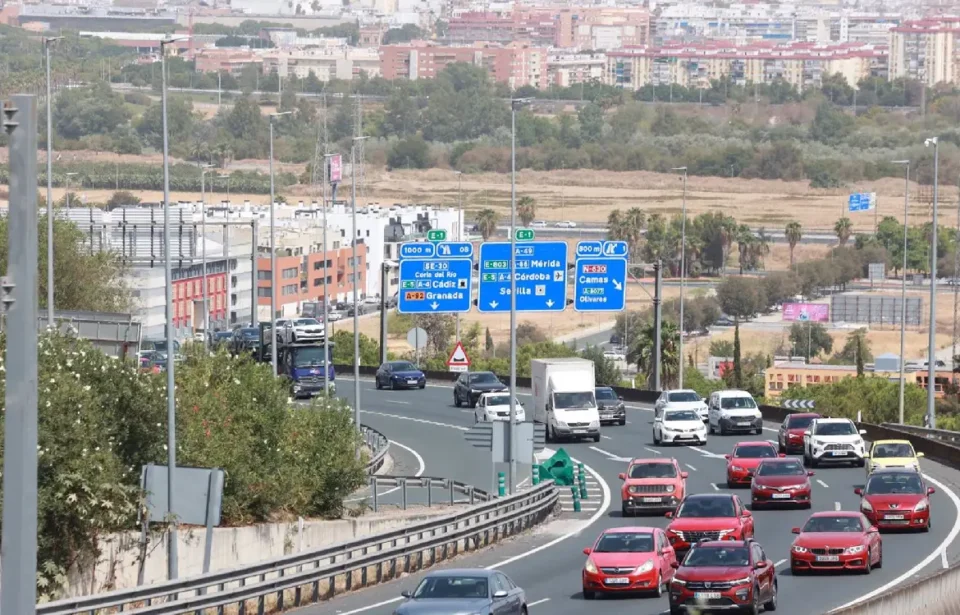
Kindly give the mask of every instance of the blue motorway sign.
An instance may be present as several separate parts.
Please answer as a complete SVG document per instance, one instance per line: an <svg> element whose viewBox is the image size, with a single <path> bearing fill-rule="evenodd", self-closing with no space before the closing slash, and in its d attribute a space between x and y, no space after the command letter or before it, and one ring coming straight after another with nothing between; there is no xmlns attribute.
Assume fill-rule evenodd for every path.
<svg viewBox="0 0 960 615"><path fill-rule="evenodd" d="M516 308L518 312L563 311L566 303L567 269L567 246L565 242L534 242L516 243ZM511 306L510 253L511 243L500 242L480 244L478 306L480 312L508 312Z"/></svg>
<svg viewBox="0 0 960 615"><path fill-rule="evenodd" d="M848 211L851 212L866 211L873 210L876 205L876 193L854 193L849 195L848 204Z"/></svg>
<svg viewBox="0 0 960 615"><path fill-rule="evenodd" d="M472 296L472 245L468 243L433 243L416 242L401 244L400 249L398 308L399 313L457 313L470 311Z"/></svg>
<svg viewBox="0 0 960 615"><path fill-rule="evenodd" d="M620 311L625 310L628 245L622 241L580 241L577 246L576 255L574 309L583 312Z"/></svg>

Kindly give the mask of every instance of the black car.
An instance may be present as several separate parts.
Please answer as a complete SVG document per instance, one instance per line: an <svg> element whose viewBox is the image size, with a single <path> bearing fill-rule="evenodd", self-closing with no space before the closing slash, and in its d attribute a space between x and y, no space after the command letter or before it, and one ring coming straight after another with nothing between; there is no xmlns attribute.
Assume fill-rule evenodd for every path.
<svg viewBox="0 0 960 615"><path fill-rule="evenodd" d="M259 348L260 342L260 328L243 327L234 330L232 339L230 343L231 352L235 355L245 352L254 352Z"/></svg>
<svg viewBox="0 0 960 615"><path fill-rule="evenodd" d="M492 372L465 372L456 381L453 394L455 406L460 407L465 404L475 408L482 393L508 391L508 387Z"/></svg>
<svg viewBox="0 0 960 615"><path fill-rule="evenodd" d="M216 331L211 334L209 341L211 348L225 347L229 347L234 335L232 331Z"/></svg>
<svg viewBox="0 0 960 615"><path fill-rule="evenodd" d="M426 381L425 374L409 361L393 361L384 363L379 367L375 377L375 385L377 389L384 389L415 388L424 389L426 385Z"/></svg>
<svg viewBox="0 0 960 615"><path fill-rule="evenodd" d="M611 387L595 387L595 393L601 424L613 424L626 425L626 413L623 401Z"/></svg>

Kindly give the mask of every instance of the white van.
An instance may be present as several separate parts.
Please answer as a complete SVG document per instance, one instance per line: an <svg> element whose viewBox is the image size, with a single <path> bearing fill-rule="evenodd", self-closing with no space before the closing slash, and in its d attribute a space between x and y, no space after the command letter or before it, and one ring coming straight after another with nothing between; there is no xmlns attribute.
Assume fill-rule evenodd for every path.
<svg viewBox="0 0 960 615"><path fill-rule="evenodd" d="M722 390L711 394L708 404L708 428L710 433L718 433L722 435L733 432L741 432L761 434L763 427L762 415L756 402L750 393L740 390Z"/></svg>
<svg viewBox="0 0 960 615"><path fill-rule="evenodd" d="M590 439L600 442L600 418L595 395L595 367L592 361L580 358L553 358L549 359L532 359L531 370L534 405L534 421L545 425L547 442L552 442L562 439Z"/></svg>

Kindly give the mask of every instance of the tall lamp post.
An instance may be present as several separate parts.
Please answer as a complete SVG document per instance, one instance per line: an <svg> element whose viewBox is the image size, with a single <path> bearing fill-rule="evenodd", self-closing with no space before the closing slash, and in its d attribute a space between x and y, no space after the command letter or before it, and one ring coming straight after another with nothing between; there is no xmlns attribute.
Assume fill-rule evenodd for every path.
<svg viewBox="0 0 960 615"><path fill-rule="evenodd" d="M168 469L167 492L167 513L170 518L168 541L168 580L176 579L178 575L177 523L175 511L176 426L175 405L175 362L171 250L170 241L170 209L168 135L167 96L167 81L165 57L167 45L183 39L172 38L160 41L163 151L164 236L165 300L165 332L167 387L167 435Z"/></svg>
<svg viewBox="0 0 960 615"><path fill-rule="evenodd" d="M205 226L206 217L205 202L205 173L214 166L210 164L205 164L200 166L201 172L201 254L202 276L203 316L204 346L205 351L209 348L208 343L210 336L209 319L208 284L207 277L206 258L207 252ZM254 281L256 278L256 272L254 272ZM226 262L229 262L229 254ZM254 237L254 246L256 240Z"/></svg>
<svg viewBox="0 0 960 615"><path fill-rule="evenodd" d="M516 327L516 218L517 214L516 201L516 116L517 112L530 102L530 98L516 98L511 100L511 192L510 253L510 371L509 402L510 406L509 441L509 466L508 483L509 493L513 494L516 489L516 419L517 415L516 402L516 382L517 360Z"/></svg>
<svg viewBox="0 0 960 615"><path fill-rule="evenodd" d="M53 150L52 143L53 139L52 112L51 58L50 49L51 44L63 38L61 37L43 38L46 68L46 98L47 126L46 149L47 158L46 162L47 170L47 250L47 302L48 326L53 326L55 309L54 300L54 243L53 239L54 227L52 184L52 160Z"/></svg>
<svg viewBox="0 0 960 615"><path fill-rule="evenodd" d="M933 206L932 208L931 247L930 306L929 336L928 343L927 426L932 429L936 428L935 404L936 366L936 293L938 224L938 198L939 148L938 137L933 137L925 140L925 146L934 148Z"/></svg>
<svg viewBox="0 0 960 615"><path fill-rule="evenodd" d="M65 185L65 205L67 210L69 210L71 205L70 180L73 177L79 174L76 172L68 172L64 174L66 178Z"/></svg>
<svg viewBox="0 0 960 615"><path fill-rule="evenodd" d="M328 268L327 245L327 204L324 196L322 204L323 210L322 218L323 230L322 236L324 260L323 297L324 357L325 372L324 381L324 390L325 396L329 397L329 366L330 358L329 341L330 337L329 322ZM340 179L339 174L336 178L329 176L332 187L332 194L331 205L335 204L337 188ZM340 154L324 154L325 176L331 160L335 157L339 158Z"/></svg>
<svg viewBox="0 0 960 615"><path fill-rule="evenodd" d="M902 258L900 326L900 348L899 371L899 400L898 404L899 414L899 423L904 425L904 420L905 360L905 331L906 309L906 279L908 236L909 185L910 165L910 160L898 160L891 163L905 166L903 238L903 251Z"/></svg>
<svg viewBox="0 0 960 615"><path fill-rule="evenodd" d="M359 340L359 309L358 298L359 294L358 281L358 262L357 247L358 241L357 218L356 187L356 154L357 144L369 137L363 136L355 136L351 145L351 184L352 218L352 254L353 318L354 357L354 414L355 426L359 430L361 425L360 416L360 390L359 369L360 363ZM361 452L359 445L356 452L358 458Z"/></svg>
<svg viewBox="0 0 960 615"><path fill-rule="evenodd" d="M673 171L682 171L682 208L681 231L680 268L679 324L679 341L678 388L682 389L684 380L684 302L685 280L685 254L686 250L685 241L686 211L687 183L688 170L686 166L670 169Z"/></svg>
<svg viewBox="0 0 960 615"><path fill-rule="evenodd" d="M458 210L457 233L457 241L459 242L463 241L463 235L462 231L463 223L462 196L462 171L454 171L457 177L458 185ZM460 340L460 314L459 311L456 315L456 324L455 335L458 343Z"/></svg>
<svg viewBox="0 0 960 615"><path fill-rule="evenodd" d="M290 114L292 112L287 111L269 114L269 164L270 186L270 275L271 279L270 294L271 321L270 336L272 374L275 379L278 375L277 345L278 333L276 329L276 297L277 287L275 233L275 212L276 202L274 184L274 151L274 122L277 117Z"/></svg>

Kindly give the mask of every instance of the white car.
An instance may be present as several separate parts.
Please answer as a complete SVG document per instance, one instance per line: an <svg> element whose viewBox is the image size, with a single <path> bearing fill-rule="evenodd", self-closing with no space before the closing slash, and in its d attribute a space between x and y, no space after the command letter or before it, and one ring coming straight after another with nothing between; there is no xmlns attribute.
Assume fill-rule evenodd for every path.
<svg viewBox="0 0 960 615"><path fill-rule="evenodd" d="M696 391L688 389L682 390L671 390L663 391L655 404L655 416L661 415L664 409L679 410L693 410L697 412L703 422L709 421L707 403L702 399Z"/></svg>
<svg viewBox="0 0 960 615"><path fill-rule="evenodd" d="M557 228L574 228L578 225L572 221L560 221L553 225Z"/></svg>
<svg viewBox="0 0 960 615"><path fill-rule="evenodd" d="M862 436L867 434L865 430L858 430L855 424L850 419L840 418L816 418L804 434L804 463L812 467L816 467L821 463L851 463L859 467L865 467L865 444Z"/></svg>
<svg viewBox="0 0 960 615"><path fill-rule="evenodd" d="M680 444L684 443L705 445L707 441L707 429L697 412L693 410L681 410L665 409L661 416L655 418L653 428L653 439L655 445L670 444Z"/></svg>
<svg viewBox="0 0 960 615"><path fill-rule="evenodd" d="M544 221L535 221L531 224L532 228L546 228L547 226L546 222Z"/></svg>
<svg viewBox="0 0 960 615"><path fill-rule="evenodd" d="M495 392L491 393L485 393L480 396L475 409L475 423L499 421L508 422L510 419L510 406L509 393L501 392ZM523 407L519 400L516 400L516 422L525 422L525 412Z"/></svg>
<svg viewBox="0 0 960 615"><path fill-rule="evenodd" d="M286 321L282 330L284 338L287 343L293 343L305 341L313 341L323 339L324 333L324 327L322 323L315 318L297 318Z"/></svg>
<svg viewBox="0 0 960 615"><path fill-rule="evenodd" d="M730 432L753 433L760 435L763 429L763 418L758 406L750 393L742 390L721 390L711 394L708 404L708 424L710 432L725 435Z"/></svg>
<svg viewBox="0 0 960 615"><path fill-rule="evenodd" d="M332 311L327 314L327 318L329 322L335 322L340 320L343 318L343 314L338 311Z"/></svg>

